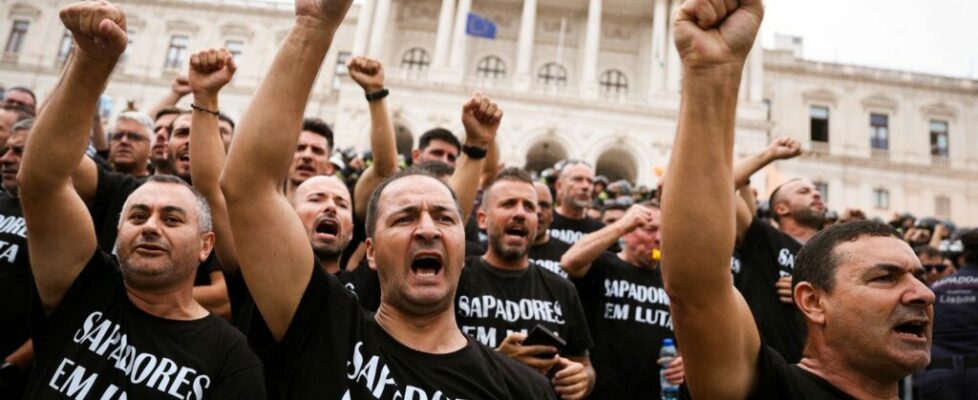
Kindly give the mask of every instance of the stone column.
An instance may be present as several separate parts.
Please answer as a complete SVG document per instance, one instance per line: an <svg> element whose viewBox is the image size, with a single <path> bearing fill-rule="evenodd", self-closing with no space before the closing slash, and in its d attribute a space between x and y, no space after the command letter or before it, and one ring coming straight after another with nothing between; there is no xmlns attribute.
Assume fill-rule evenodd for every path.
<svg viewBox="0 0 978 400"><path fill-rule="evenodd" d="M391 4L391 0L377 0L373 22L372 32L370 36L368 55L373 58L379 58L383 47L385 43L386 30L388 23L388 18Z"/></svg>
<svg viewBox="0 0 978 400"><path fill-rule="evenodd" d="M580 88L582 97L597 97L597 65L601 32L601 28L602 0L589 0L589 4L586 35L584 50L584 61L581 70L581 83Z"/></svg>
<svg viewBox="0 0 978 400"><path fill-rule="evenodd" d="M447 67L451 43L453 20L455 9L455 0L442 0L441 11L440 9L439 20L433 58L433 66L436 67Z"/></svg>
<svg viewBox="0 0 978 400"><path fill-rule="evenodd" d="M352 55L362 55L366 54L370 34L372 18L376 0L364 0L360 6L356 28L354 42L352 50Z"/></svg>
<svg viewBox="0 0 978 400"><path fill-rule="evenodd" d="M524 0L518 44L518 49L516 69L514 77L514 85L517 89L524 90L528 90L531 82L531 68L535 38L535 33L537 6L537 0Z"/></svg>

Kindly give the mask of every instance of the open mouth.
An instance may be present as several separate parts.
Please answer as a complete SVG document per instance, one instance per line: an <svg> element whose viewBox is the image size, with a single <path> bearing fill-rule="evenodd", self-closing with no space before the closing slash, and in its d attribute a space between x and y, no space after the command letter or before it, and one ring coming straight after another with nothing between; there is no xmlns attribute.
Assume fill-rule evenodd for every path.
<svg viewBox="0 0 978 400"><path fill-rule="evenodd" d="M190 158L189 153L183 152L176 158L180 161L189 163L190 162Z"/></svg>
<svg viewBox="0 0 978 400"><path fill-rule="evenodd" d="M528 235L528 230L523 227L510 227L505 230L504 233L509 236L524 238Z"/></svg>
<svg viewBox="0 0 978 400"><path fill-rule="evenodd" d="M315 174L315 169L313 166L306 164L301 164L296 166L296 171L301 172L306 172L310 174Z"/></svg>
<svg viewBox="0 0 978 400"><path fill-rule="evenodd" d="M336 236L339 231L339 225L337 221L328 219L324 219L318 223L315 227L315 232L319 234L323 234L327 235Z"/></svg>
<svg viewBox="0 0 978 400"><path fill-rule="evenodd" d="M443 266L441 258L434 255L428 255L426 254L415 257L411 264L411 269L416 275L424 277L432 277L437 275L441 271Z"/></svg>
<svg viewBox="0 0 978 400"><path fill-rule="evenodd" d="M927 325L927 322L923 321L910 321L899 324L894 327L894 331L901 336L910 337L920 339L924 339Z"/></svg>

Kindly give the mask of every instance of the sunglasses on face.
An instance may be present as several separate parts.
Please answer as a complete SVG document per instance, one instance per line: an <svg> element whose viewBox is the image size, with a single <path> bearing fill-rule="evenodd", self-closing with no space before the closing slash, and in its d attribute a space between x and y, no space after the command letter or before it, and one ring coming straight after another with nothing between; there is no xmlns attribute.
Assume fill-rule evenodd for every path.
<svg viewBox="0 0 978 400"><path fill-rule="evenodd" d="M942 273L946 270L947 266L948 265L942 264L930 264L926 265L922 265L928 274L929 273L936 270L937 273Z"/></svg>

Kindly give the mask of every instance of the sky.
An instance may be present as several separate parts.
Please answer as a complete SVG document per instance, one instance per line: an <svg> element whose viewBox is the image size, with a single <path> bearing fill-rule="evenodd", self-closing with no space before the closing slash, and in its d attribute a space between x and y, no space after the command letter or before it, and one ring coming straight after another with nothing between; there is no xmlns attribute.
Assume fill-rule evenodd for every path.
<svg viewBox="0 0 978 400"><path fill-rule="evenodd" d="M775 34L801 36L804 40L803 57L807 59L910 71L963 78L978 79L978 20L978 0L766 0L766 14L761 36L765 48L773 48ZM294 0L265 0L290 3Z"/></svg>

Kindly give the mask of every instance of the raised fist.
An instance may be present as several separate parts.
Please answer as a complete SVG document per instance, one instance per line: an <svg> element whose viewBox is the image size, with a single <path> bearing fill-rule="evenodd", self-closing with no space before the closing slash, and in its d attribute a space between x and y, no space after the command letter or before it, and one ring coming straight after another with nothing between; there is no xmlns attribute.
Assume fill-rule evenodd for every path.
<svg viewBox="0 0 978 400"><path fill-rule="evenodd" d="M652 222L653 216L651 209L643 206L632 206L627 210L625 214L620 220L616 222L622 224L625 228L626 232L631 232Z"/></svg>
<svg viewBox="0 0 978 400"><path fill-rule="evenodd" d="M358 56L350 59L347 65L350 77L363 88L368 95L384 89L384 72L382 64L378 61L364 56Z"/></svg>
<svg viewBox="0 0 978 400"><path fill-rule="evenodd" d="M310 17L334 26L338 26L345 16L352 3L352 0L295 0L295 11L297 17Z"/></svg>
<svg viewBox="0 0 978 400"><path fill-rule="evenodd" d="M490 143L494 141L504 112L493 102L488 98L479 93L475 93L470 100L463 105L462 114L462 120L466 133L466 142L474 146L486 148Z"/></svg>
<svg viewBox="0 0 978 400"><path fill-rule="evenodd" d="M677 11L674 26L675 44L686 68L704 68L729 65L742 67L758 33L764 12L761 0L686 0Z"/></svg>
<svg viewBox="0 0 978 400"><path fill-rule="evenodd" d="M801 146L799 142L793 139L784 137L775 140L768 146L768 150L772 158L776 160L782 160L794 158L802 154Z"/></svg>
<svg viewBox="0 0 978 400"><path fill-rule="evenodd" d="M175 76L171 84L171 91L181 97L191 93L191 88L188 80L188 76L184 75Z"/></svg>
<svg viewBox="0 0 978 400"><path fill-rule="evenodd" d="M104 0L78 2L67 6L60 11L60 17L65 27L71 32L78 51L78 55L92 61L109 62L115 63L125 50L128 42L126 31L127 27L125 14L119 7Z"/></svg>
<svg viewBox="0 0 978 400"><path fill-rule="evenodd" d="M236 69L236 65L230 52L225 49L209 49L196 52L190 57L189 80L189 85L196 97L201 96L215 96L232 79Z"/></svg>

